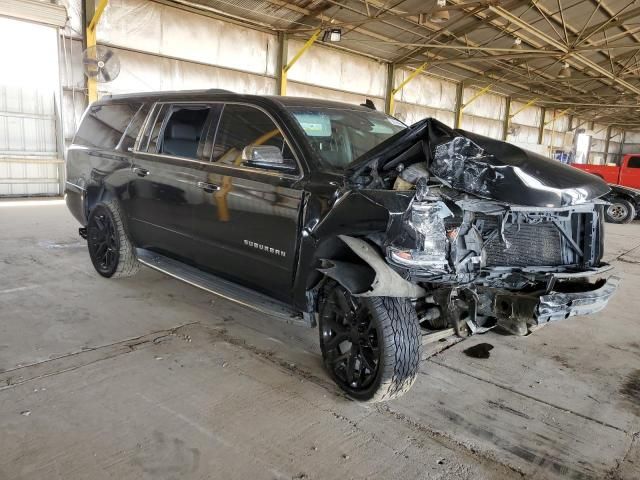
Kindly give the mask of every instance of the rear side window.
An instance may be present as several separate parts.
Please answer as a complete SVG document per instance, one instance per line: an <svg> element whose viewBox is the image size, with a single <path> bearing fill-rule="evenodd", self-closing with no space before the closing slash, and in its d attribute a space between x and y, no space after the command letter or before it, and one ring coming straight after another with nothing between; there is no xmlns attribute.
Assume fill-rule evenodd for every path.
<svg viewBox="0 0 640 480"><path fill-rule="evenodd" d="M158 144L158 153L168 155L194 159L198 159L198 149L205 130L205 124L210 111L210 107L204 106L177 106L172 108L165 122L164 128L159 133L157 142Z"/></svg>
<svg viewBox="0 0 640 480"><path fill-rule="evenodd" d="M262 145L275 146L282 152L284 159L293 161L293 156L281 132L271 118L262 111L256 108L243 105L227 104L224 108L216 134L213 151L212 161L230 165L240 165L242 161L242 152L245 147Z"/></svg>
<svg viewBox="0 0 640 480"><path fill-rule="evenodd" d="M628 168L640 168L640 157L631 157L628 162Z"/></svg>
<svg viewBox="0 0 640 480"><path fill-rule="evenodd" d="M129 149L134 147L137 137L148 115L150 107L148 104L141 106L134 116L126 130L120 142L119 149L126 151Z"/></svg>
<svg viewBox="0 0 640 480"><path fill-rule="evenodd" d="M136 104L118 104L100 105L92 106L85 116L74 139L74 143L86 146L104 149L115 149L132 119L142 104L138 103Z"/></svg>

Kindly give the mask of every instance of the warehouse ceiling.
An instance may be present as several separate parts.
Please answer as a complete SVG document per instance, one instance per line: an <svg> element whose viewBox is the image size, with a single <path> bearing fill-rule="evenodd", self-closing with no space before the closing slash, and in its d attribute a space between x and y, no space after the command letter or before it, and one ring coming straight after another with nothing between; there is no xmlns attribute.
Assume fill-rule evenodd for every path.
<svg viewBox="0 0 640 480"><path fill-rule="evenodd" d="M166 3L204 10L271 30L287 32L291 38L307 39L316 29L341 28L341 41L331 45L401 66L416 68L426 63L426 72L462 83L466 86L487 87L492 91L523 101L535 100L536 105L552 108L568 109L567 113L599 122L623 126L640 126L640 0L491 0L487 1L447 0L443 7L434 0L174 0ZM440 16L441 22L433 21Z"/></svg>

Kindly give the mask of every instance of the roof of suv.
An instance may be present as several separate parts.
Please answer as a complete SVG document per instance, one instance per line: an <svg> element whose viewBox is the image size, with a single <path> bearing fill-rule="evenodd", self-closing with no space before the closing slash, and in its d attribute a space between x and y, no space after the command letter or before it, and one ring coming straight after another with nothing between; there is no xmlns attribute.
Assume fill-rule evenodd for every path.
<svg viewBox="0 0 640 480"><path fill-rule="evenodd" d="M357 110L368 112L372 111L370 108L359 105L312 98L266 95L252 95L238 94L230 91L219 89L204 89L202 90L163 91L105 95L100 99L99 103L121 100L158 100L163 98L180 99L194 99L199 100L220 98L226 100L233 98L240 100L249 101L252 99L268 99L278 104L282 107L318 107Z"/></svg>

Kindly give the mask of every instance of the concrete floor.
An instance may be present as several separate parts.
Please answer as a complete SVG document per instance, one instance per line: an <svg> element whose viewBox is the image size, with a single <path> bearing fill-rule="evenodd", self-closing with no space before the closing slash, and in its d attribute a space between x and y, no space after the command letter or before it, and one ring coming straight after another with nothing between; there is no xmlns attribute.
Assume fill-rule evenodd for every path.
<svg viewBox="0 0 640 480"><path fill-rule="evenodd" d="M608 258L624 276L623 285L609 307L599 315L573 319L543 328L527 338L501 336L492 332L457 343L425 360L415 386L404 398L386 405L368 406L344 399L321 369L316 331L269 319L147 269L129 280L104 280L94 272L74 221L60 201L49 203L0 202L0 479L169 479L242 478L263 479L404 478L478 479L527 478L640 478L640 223L621 226L607 225ZM494 345L489 359L472 359L462 351L480 342Z"/></svg>

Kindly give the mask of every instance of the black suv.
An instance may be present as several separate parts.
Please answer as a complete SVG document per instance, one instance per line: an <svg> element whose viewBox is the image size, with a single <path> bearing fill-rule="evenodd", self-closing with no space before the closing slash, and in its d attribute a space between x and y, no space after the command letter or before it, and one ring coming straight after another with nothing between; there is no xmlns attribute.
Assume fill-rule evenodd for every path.
<svg viewBox="0 0 640 480"><path fill-rule="evenodd" d="M321 348L327 370L336 383L355 399L377 401L398 397L413 384L419 365L423 332L450 329L462 337L496 327L523 336L540 324L602 309L615 290L618 280L601 261L603 249L603 197L609 187L594 176L505 143L449 127L430 118L410 126L368 107L301 98L240 95L217 90L208 91L108 96L89 106L67 155L66 205L79 222L95 269L104 277L130 276L143 264L247 306L319 328Z"/></svg>

